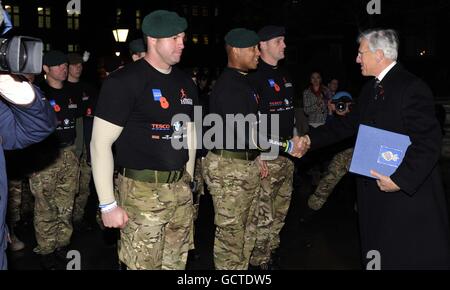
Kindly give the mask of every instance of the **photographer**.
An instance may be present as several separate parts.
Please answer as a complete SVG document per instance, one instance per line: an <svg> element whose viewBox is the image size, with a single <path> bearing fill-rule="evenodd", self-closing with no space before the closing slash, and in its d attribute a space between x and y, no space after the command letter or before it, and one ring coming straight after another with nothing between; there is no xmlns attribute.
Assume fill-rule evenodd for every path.
<svg viewBox="0 0 450 290"><path fill-rule="evenodd" d="M319 210L323 205L331 194L334 188L348 171L353 153L353 147L351 147L339 152L335 154L328 167L326 174L321 178L315 191L308 199L308 206L314 210ZM353 99L349 93L342 91L336 93L328 103L328 107L329 113L327 118L327 122L334 118L344 118L351 111L351 107L353 103Z"/></svg>
<svg viewBox="0 0 450 290"><path fill-rule="evenodd" d="M3 153L3 149L9 150L23 148L33 143L39 142L53 132L56 126L55 117L49 105L41 99L39 92L35 91L30 83L21 80L16 76L8 74L0 74L0 269L6 269L7 265L5 252L6 246L6 241L8 236L5 222L7 195L7 179L5 169L5 162Z"/></svg>

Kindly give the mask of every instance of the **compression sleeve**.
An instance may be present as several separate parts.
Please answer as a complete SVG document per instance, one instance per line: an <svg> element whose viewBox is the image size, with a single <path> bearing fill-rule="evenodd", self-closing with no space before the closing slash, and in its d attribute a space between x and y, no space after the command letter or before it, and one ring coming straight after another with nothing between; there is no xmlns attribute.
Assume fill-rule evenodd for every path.
<svg viewBox="0 0 450 290"><path fill-rule="evenodd" d="M118 126L102 119L98 117L94 117L92 136L91 143L90 142L91 155L92 171L95 185L99 200L100 205L108 204L115 201L113 181L114 167L114 160L112 150L112 145L119 137L123 129L123 127Z"/></svg>

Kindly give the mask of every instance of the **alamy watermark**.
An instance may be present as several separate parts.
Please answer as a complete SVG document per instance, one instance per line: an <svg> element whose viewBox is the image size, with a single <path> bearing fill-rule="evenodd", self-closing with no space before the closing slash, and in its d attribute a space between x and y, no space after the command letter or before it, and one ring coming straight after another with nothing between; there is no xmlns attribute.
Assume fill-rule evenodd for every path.
<svg viewBox="0 0 450 290"><path fill-rule="evenodd" d="M381 270L381 255L379 251L375 250L371 250L367 253L366 258L371 260L366 264L366 270Z"/></svg>
<svg viewBox="0 0 450 290"><path fill-rule="evenodd" d="M66 257L69 261L66 266L66 270L81 270L81 255L79 251L75 250L71 250L67 252Z"/></svg>
<svg viewBox="0 0 450 290"><path fill-rule="evenodd" d="M71 0L67 3L66 7L67 13L70 15L77 14L81 14L81 0Z"/></svg>
<svg viewBox="0 0 450 290"><path fill-rule="evenodd" d="M366 8L367 12L369 15L378 14L378 15L381 14L381 0L370 0L367 5Z"/></svg>
<svg viewBox="0 0 450 290"><path fill-rule="evenodd" d="M178 114L172 117L171 125L174 133L170 137L172 147L177 150L193 148L193 144L188 144L187 131L187 123L194 122L196 129L196 148L203 148L208 150L215 149L237 149L260 150L262 160L272 160L277 158L282 143L277 136L279 136L279 116L276 114L269 115L263 114L250 114L245 116L242 114L227 114L224 121L223 117L217 114L208 114L202 118L202 110L201 106L194 106L194 121L187 114ZM268 138L268 132L269 117L270 119L270 138ZM209 128L203 134L202 129L205 126Z"/></svg>

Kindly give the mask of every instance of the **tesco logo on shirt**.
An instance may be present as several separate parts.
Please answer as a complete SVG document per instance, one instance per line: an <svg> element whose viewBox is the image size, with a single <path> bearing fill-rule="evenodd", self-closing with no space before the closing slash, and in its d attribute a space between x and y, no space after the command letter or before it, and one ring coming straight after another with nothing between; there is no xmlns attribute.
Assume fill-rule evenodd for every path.
<svg viewBox="0 0 450 290"><path fill-rule="evenodd" d="M171 125L169 124L151 124L152 130L161 131L167 131L171 129Z"/></svg>

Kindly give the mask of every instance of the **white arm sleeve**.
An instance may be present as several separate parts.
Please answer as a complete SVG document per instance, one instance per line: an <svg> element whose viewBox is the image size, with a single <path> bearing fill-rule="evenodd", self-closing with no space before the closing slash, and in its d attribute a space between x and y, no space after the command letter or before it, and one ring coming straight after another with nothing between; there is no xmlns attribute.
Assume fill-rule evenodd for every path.
<svg viewBox="0 0 450 290"><path fill-rule="evenodd" d="M93 129L91 143L90 142L91 155L92 171L95 185L99 200L100 205L111 203L115 201L113 181L114 165L114 161L112 151L112 145L118 138L122 132L123 128L97 117L94 117Z"/></svg>
<svg viewBox="0 0 450 290"><path fill-rule="evenodd" d="M195 165L196 151L197 145L196 132L195 123L191 122L190 122L188 123L187 124L187 131L188 147L189 159L186 165L186 170L190 175L193 180L194 175Z"/></svg>

